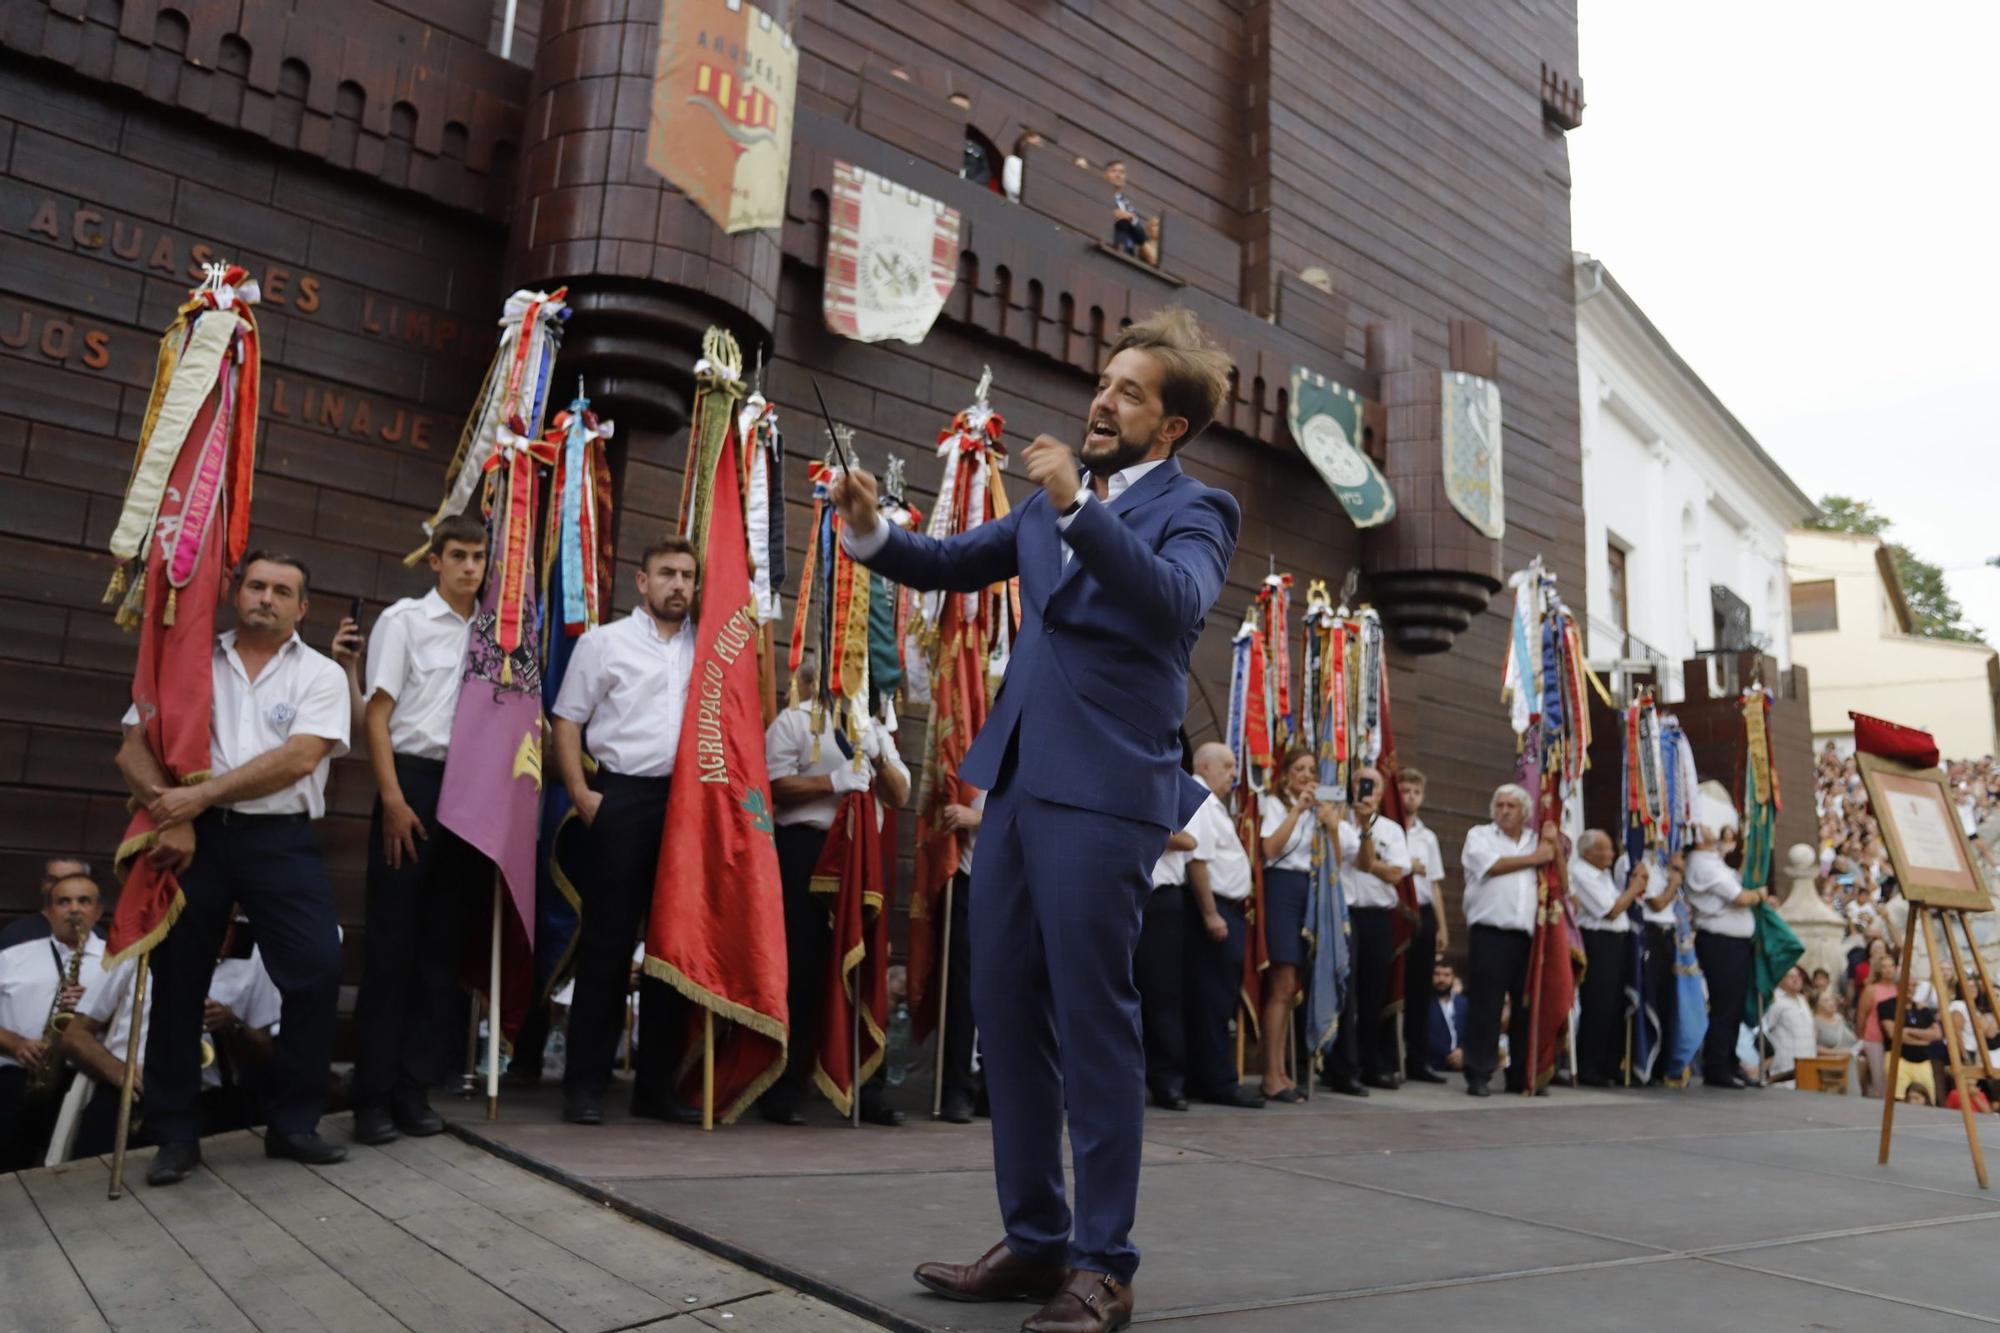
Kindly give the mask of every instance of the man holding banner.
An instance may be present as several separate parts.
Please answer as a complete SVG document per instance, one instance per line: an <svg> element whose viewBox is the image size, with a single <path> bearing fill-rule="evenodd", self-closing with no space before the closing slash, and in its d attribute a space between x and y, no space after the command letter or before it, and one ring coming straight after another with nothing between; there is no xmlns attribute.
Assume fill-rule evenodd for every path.
<svg viewBox="0 0 2000 1333"><path fill-rule="evenodd" d="M1047 1302L1023 1327L1031 1332L1113 1330L1130 1322L1138 1254L1129 1237L1136 1210L1145 1086L1141 1018L1132 967L1154 863L1208 794L1178 763L1190 653L1223 583L1241 520L1236 500L1182 472L1175 455L1214 418L1228 389L1229 359L1205 341L1188 311L1170 309L1126 328L1102 369L1079 449L1042 435L1023 454L1027 473L1042 490L1002 518L947 541L920 536L880 521L874 477L855 470L834 484L851 555L907 587L971 592L1019 576L1022 623L1002 688L959 774L989 795L972 872L973 993L993 1117L996 1178L1006 1237L973 1264L923 1264L916 1280L953 1300ZM1061 1150L1066 1110L1078 1189L1074 1216L1064 1194Z"/></svg>

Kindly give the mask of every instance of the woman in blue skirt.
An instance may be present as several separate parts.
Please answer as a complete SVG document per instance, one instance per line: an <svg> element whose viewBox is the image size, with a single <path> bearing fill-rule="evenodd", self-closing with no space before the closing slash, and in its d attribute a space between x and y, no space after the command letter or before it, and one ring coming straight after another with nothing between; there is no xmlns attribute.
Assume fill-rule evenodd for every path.
<svg viewBox="0 0 2000 1333"><path fill-rule="evenodd" d="M1264 859L1263 926L1268 964L1264 978L1262 1010L1263 1095L1279 1103L1305 1100L1285 1068L1286 1033L1307 951L1304 933L1310 888L1315 821L1333 821L1335 808L1316 802L1317 762L1310 749L1296 748L1286 754L1275 793L1266 793L1260 800L1261 851Z"/></svg>

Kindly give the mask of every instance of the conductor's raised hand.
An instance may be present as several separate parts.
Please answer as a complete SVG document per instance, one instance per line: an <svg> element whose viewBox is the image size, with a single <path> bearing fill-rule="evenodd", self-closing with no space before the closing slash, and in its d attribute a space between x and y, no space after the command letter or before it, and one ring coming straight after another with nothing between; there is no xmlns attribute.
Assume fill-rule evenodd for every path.
<svg viewBox="0 0 2000 1333"><path fill-rule="evenodd" d="M1044 489L1052 506L1060 514L1076 501L1080 485L1077 458L1071 447L1052 436L1044 434L1037 437L1023 454L1023 461L1030 480Z"/></svg>
<svg viewBox="0 0 2000 1333"><path fill-rule="evenodd" d="M830 497L850 532L857 537L864 537L873 532L880 520L878 506L878 485L873 475L865 470L841 470L830 489Z"/></svg>

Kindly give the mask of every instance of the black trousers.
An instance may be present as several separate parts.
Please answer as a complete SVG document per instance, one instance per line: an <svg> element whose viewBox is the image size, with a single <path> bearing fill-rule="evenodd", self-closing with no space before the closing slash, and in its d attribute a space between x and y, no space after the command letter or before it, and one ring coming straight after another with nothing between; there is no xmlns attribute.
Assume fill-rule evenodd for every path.
<svg viewBox="0 0 2000 1333"><path fill-rule="evenodd" d="M1187 1081L1187 1025L1183 995L1184 978L1191 970L1185 942L1188 928L1200 929L1199 915L1188 910L1194 896L1185 885L1155 887L1145 907L1134 965L1134 977L1140 996L1147 1085L1155 1097L1168 1098L1185 1093Z"/></svg>
<svg viewBox="0 0 2000 1333"><path fill-rule="evenodd" d="M1506 1088L1516 1092L1525 1090L1527 1053L1531 1023L1524 995L1532 949L1532 934L1485 925L1472 925L1469 931L1466 991L1468 1002L1463 1044L1465 1072L1468 1084L1489 1082L1497 1065L1502 1002L1511 999L1510 1061L1506 1074Z"/></svg>
<svg viewBox="0 0 2000 1333"><path fill-rule="evenodd" d="M1428 1038L1428 1009L1432 993L1431 984L1437 953L1437 914L1435 906L1427 904L1419 908L1419 919L1404 956L1403 971L1403 1010L1401 1028L1403 1047L1403 1069L1406 1074L1414 1073L1425 1067Z"/></svg>
<svg viewBox="0 0 2000 1333"><path fill-rule="evenodd" d="M969 874L961 870L954 875L949 944L949 974L943 1034L944 1048L943 1092L947 1098L977 1099L979 1079L973 1067L976 1027L971 996L971 944L969 930Z"/></svg>
<svg viewBox="0 0 2000 1333"><path fill-rule="evenodd" d="M601 1096L610 1082L625 1015L633 950L650 913L671 778L635 778L598 769L590 785L604 797L583 838L586 876L577 883L581 903L563 1085L566 1093ZM662 1105L669 1097L684 1036L681 1026L685 1012L677 994L663 982L645 977L640 984L640 1044L635 1056L634 1101Z"/></svg>
<svg viewBox="0 0 2000 1333"><path fill-rule="evenodd" d="M1351 1007L1344 1009L1341 1018L1342 1038L1335 1041L1327 1064L1334 1079L1353 1078L1378 1079L1402 1070L1402 1057L1394 1024L1383 1022L1394 962L1392 908L1350 908ZM1351 1028L1352 1040L1344 1039Z"/></svg>
<svg viewBox="0 0 2000 1333"><path fill-rule="evenodd" d="M1642 986L1646 1004L1658 1019L1659 1031L1654 1048L1652 1078L1657 1080L1672 1072L1665 1069L1666 1053L1674 1044L1678 1010L1675 965L1677 950L1675 931L1670 927L1648 923L1645 927L1646 939Z"/></svg>
<svg viewBox="0 0 2000 1333"><path fill-rule="evenodd" d="M437 808L445 763L398 753L393 760L401 793L428 835L416 841L417 856L390 868L383 849L383 804L378 796L371 819L368 850L363 979L355 1013L356 1058L351 1095L357 1108L384 1107L391 1101L420 1101L442 1074L458 982L458 960L469 907L482 890L490 892L493 864L437 821Z"/></svg>
<svg viewBox="0 0 2000 1333"><path fill-rule="evenodd" d="M1739 1031L1743 1022L1754 957L1754 941L1749 938L1739 938L1698 930L1695 937L1696 951L1707 984L1709 1004L1709 1024L1703 1047L1702 1067L1704 1081L1720 1083L1742 1075L1736 1050Z"/></svg>
<svg viewBox="0 0 2000 1333"><path fill-rule="evenodd" d="M282 997L280 1025L269 1070L269 1125L281 1135L313 1132L327 1098L342 959L332 888L310 822L303 816L249 816L214 808L196 820L196 854L180 881L186 903L179 920L152 953L152 1009L146 1041L145 1102L147 1129L158 1143L195 1141L201 1129L200 1033L208 988L233 904L251 921L264 965Z"/></svg>
<svg viewBox="0 0 2000 1333"><path fill-rule="evenodd" d="M1241 993L1247 934L1245 903L1216 898L1216 910L1228 927L1227 937L1219 942L1209 937L1195 893L1185 892L1183 939L1185 963L1184 1013L1186 1036L1186 1093L1197 1098L1224 1096L1237 1087L1238 1077L1231 1028ZM1266 1039L1281 1040L1283 1035L1266 1034Z"/></svg>
<svg viewBox="0 0 2000 1333"><path fill-rule="evenodd" d="M1580 999L1581 1011L1577 1031L1577 1074L1583 1081L1610 1081L1620 1077L1625 1054L1626 1024L1626 987L1630 979L1632 938L1629 933L1603 930L1581 930L1587 963Z"/></svg>
<svg viewBox="0 0 2000 1333"><path fill-rule="evenodd" d="M33 1099L27 1096L28 1080L26 1069L18 1065L0 1066L0 1173L42 1166L59 1111L64 1084L59 1081L48 1095ZM32 1036L41 1036L38 1029Z"/></svg>

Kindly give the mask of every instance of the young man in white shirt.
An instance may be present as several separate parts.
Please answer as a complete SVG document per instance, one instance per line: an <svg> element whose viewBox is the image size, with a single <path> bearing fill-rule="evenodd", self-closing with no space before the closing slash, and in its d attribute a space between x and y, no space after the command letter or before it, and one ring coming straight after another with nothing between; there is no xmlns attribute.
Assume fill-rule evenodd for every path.
<svg viewBox="0 0 2000 1333"><path fill-rule="evenodd" d="M1153 869L1134 964L1134 979L1139 991L1147 1086L1153 1105L1167 1110L1184 1111L1190 1106L1186 1093L1186 1021L1184 979L1187 963L1187 865L1197 840L1185 829L1174 834ZM1184 732L1181 736L1185 768L1193 772L1192 754Z"/></svg>
<svg viewBox="0 0 2000 1333"><path fill-rule="evenodd" d="M492 885L493 865L436 818L463 670L465 648L487 564L486 527L475 512L449 516L432 530L428 560L436 585L421 598L402 598L383 611L367 644L365 728L378 795L371 818L368 856L364 969L354 1020L356 1055L352 1086L355 1140L370 1145L442 1132L444 1122L428 1104L428 1091L440 1076L457 1000L456 949L468 906Z"/></svg>
<svg viewBox="0 0 2000 1333"><path fill-rule="evenodd" d="M1609 1087L1623 1064L1628 1009L1625 990L1632 980L1632 924L1626 912L1644 892L1648 870L1644 860L1621 890L1610 871L1616 858L1615 844L1605 831L1591 828L1582 835L1569 866L1569 890L1575 918L1581 932L1587 959L1576 1039L1577 1083L1587 1087Z"/></svg>
<svg viewBox="0 0 2000 1333"><path fill-rule="evenodd" d="M1354 774L1354 801L1339 826L1340 881L1349 912L1352 967L1352 1023L1344 1019L1326 1066L1324 1085L1338 1091L1353 1093L1356 1084L1392 1091L1399 1086L1403 1059L1394 1025L1383 1021L1394 963L1393 915L1398 903L1397 886L1410 869L1411 860L1403 827L1378 815L1384 787L1382 773L1366 766Z"/></svg>
<svg viewBox="0 0 2000 1333"><path fill-rule="evenodd" d="M326 1097L341 970L340 942L331 883L311 824L325 813L325 785L331 761L349 748L349 680L332 660L308 647L296 632L309 607L309 572L296 557L261 551L250 553L237 577L234 599L238 627L219 636L214 662L210 777L191 786L172 783L148 742L135 706L129 713L117 764L136 800L146 804L161 833L149 856L177 869L185 902L180 917L152 954L154 1011L160 1018L147 1032L147 1130L161 1146L147 1175L151 1185L183 1180L199 1163L200 1031L210 977L234 903L255 923L271 975L282 995L283 1020L274 1058L267 1155L321 1165L345 1160L346 1149L320 1138L316 1128Z"/></svg>
<svg viewBox="0 0 2000 1333"><path fill-rule="evenodd" d="M698 566L692 543L677 534L656 539L642 554L636 582L641 604L627 617L591 629L577 642L553 710L555 766L584 825L585 873L577 880L581 909L576 945L575 984L568 1019L563 1116L570 1123L599 1125L625 1016L634 944L648 920L658 870L665 817L694 660L693 602ZM684 1123L700 1123L700 1110L677 1102L671 1094L681 1036L679 996L658 979L642 978L640 986L640 1046L635 1063L632 1113ZM586 744L597 765L587 778L583 759Z"/></svg>
<svg viewBox="0 0 2000 1333"><path fill-rule="evenodd" d="M782 710L766 730L766 755L775 815L775 834L785 913L791 1041L785 1073L759 1098L758 1111L765 1120L790 1125L803 1123L803 1106L811 1090L823 1004L829 934L828 902L811 891L811 877L843 798L851 792L873 790L878 800L899 808L909 796L909 774L890 734L872 718L863 718L860 737L847 736L843 718L822 707L815 732L813 703L806 700ZM862 1119L887 1126L901 1125L904 1114L881 1101L885 1079L877 1077L861 1088ZM800 682L817 676L810 658L801 664Z"/></svg>
<svg viewBox="0 0 2000 1333"><path fill-rule="evenodd" d="M98 888L86 874L63 874L48 886L45 897L50 929L0 950L0 1173L41 1165L68 1080L59 1071L66 1054L59 1044L45 1045L42 1040L52 1012L69 1012L72 1025L83 1000L102 983L102 943L92 932L101 912ZM79 948L83 952L74 989L66 986L71 964ZM48 1079L40 1093L30 1092L38 1076Z"/></svg>
<svg viewBox="0 0 2000 1333"><path fill-rule="evenodd" d="M1763 890L1746 890L1723 859L1736 846L1736 830L1727 826L1718 833L1704 825L1697 827L1697 846L1687 859L1685 887L1694 916L1697 954L1708 989L1710 1019L1703 1049L1703 1076L1706 1087L1740 1089L1750 1086L1741 1073L1736 1054L1737 1036L1742 1027L1754 960L1755 907L1767 898Z"/></svg>
<svg viewBox="0 0 2000 1333"><path fill-rule="evenodd" d="M1227 795L1236 788L1237 764L1227 744L1206 742L1195 751L1194 772L1211 792L1185 828L1197 845L1187 853L1187 915L1183 939L1186 956L1183 1002L1186 1027L1187 1094L1212 1104L1250 1109L1263 1106L1265 1097L1239 1083L1230 1031L1241 992L1247 933L1247 910L1252 888L1252 868L1226 804Z"/></svg>
<svg viewBox="0 0 2000 1333"><path fill-rule="evenodd" d="M1544 823L1538 835L1528 824L1531 796L1521 787L1510 782L1497 788L1490 804L1493 822L1470 829L1463 848L1464 910L1469 929L1466 993L1468 999L1463 1061L1468 1095L1490 1097L1490 1082L1499 1058L1502 1006L1511 1005L1511 1047L1518 1053L1528 1048L1530 1016L1525 994L1538 901L1538 870L1559 856L1558 833L1553 823ZM1509 1092L1525 1092L1527 1071L1519 1059L1509 1062L1505 1080Z"/></svg>
<svg viewBox="0 0 2000 1333"><path fill-rule="evenodd" d="M1419 918L1404 957L1404 1076L1411 1081L1442 1083L1447 1080L1432 1067L1427 1055L1427 1025L1417 1012L1425 1007L1417 998L1431 994L1437 960L1451 947L1449 923L1442 906L1444 863L1438 838L1419 817L1426 796L1427 780L1421 770L1404 766L1396 776L1403 807L1404 827Z"/></svg>

